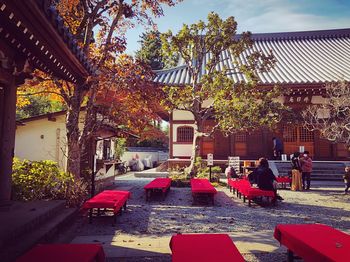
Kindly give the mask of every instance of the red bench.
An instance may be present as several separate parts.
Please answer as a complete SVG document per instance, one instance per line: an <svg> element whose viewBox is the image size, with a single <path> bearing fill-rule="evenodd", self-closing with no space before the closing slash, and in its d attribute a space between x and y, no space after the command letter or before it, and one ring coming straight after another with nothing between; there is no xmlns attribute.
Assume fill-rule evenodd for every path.
<svg viewBox="0 0 350 262"><path fill-rule="evenodd" d="M229 179L228 182L230 189L230 191L236 192L237 195L240 199L243 195L243 202L246 202L246 199L248 199L248 206L251 206L251 202L254 198L265 197L272 199L276 196L275 195L274 191L272 191L262 190L258 188L252 187L249 181L245 179L237 180Z"/></svg>
<svg viewBox="0 0 350 262"><path fill-rule="evenodd" d="M278 184L281 184L281 187L285 189L287 186L287 184L291 185L292 181L293 180L289 177L276 177L276 180Z"/></svg>
<svg viewBox="0 0 350 262"><path fill-rule="evenodd" d="M131 195L129 191L106 190L105 190L85 202L82 207L82 210L85 211L89 210L90 212L89 218L90 224L92 221L93 209L97 209L97 215L100 215L100 209L112 209L112 210L114 214L114 224L116 220L116 215L122 211L123 206L125 211L127 202Z"/></svg>
<svg viewBox="0 0 350 262"><path fill-rule="evenodd" d="M191 185L191 189L193 198L193 203L199 197L204 197L202 196L209 198L209 199L214 205L214 196L217 192L217 191L211 184L208 179L204 179L194 178L190 180Z"/></svg>
<svg viewBox="0 0 350 262"><path fill-rule="evenodd" d="M170 241L170 246L172 253L172 262L191 262L195 261L208 262L218 261L223 262L230 262L234 261L239 262L243 262L244 259L231 239L228 234L178 234L173 236Z"/></svg>
<svg viewBox="0 0 350 262"><path fill-rule="evenodd" d="M280 224L275 227L274 236L280 243L281 245L285 245L288 249L288 261L294 261L294 254L306 261L319 261L326 262L330 261L345 262L350 261L350 235L326 225L320 224Z"/></svg>
<svg viewBox="0 0 350 262"><path fill-rule="evenodd" d="M43 245L37 245L32 249L16 260L16 262L48 262L46 261L55 262L89 262L93 261L100 262L105 262L105 255L102 246L98 244L45 244Z"/></svg>
<svg viewBox="0 0 350 262"><path fill-rule="evenodd" d="M170 189L171 183L171 179L169 178L156 178L145 186L144 187L146 195L146 201L150 200L151 196L152 193L157 191L162 193L162 197L164 201L166 195Z"/></svg>

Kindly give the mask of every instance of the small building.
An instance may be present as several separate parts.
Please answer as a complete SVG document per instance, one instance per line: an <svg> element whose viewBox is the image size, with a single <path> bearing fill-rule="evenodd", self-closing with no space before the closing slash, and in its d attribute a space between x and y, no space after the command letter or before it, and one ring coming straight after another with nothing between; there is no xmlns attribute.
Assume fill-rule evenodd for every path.
<svg viewBox="0 0 350 262"><path fill-rule="evenodd" d="M300 111L310 105L325 103L325 87L326 83L342 80L350 81L350 29L332 30L278 33L253 34L254 45L253 50L260 50L268 54L271 49L277 61L274 68L269 72L259 74L259 86L268 88L278 84L283 89L283 96L279 99L296 112ZM221 132L217 132L211 137L202 137L200 141L202 157L206 158L208 153L213 153L215 159L225 159L229 156L237 155L244 159L256 159L262 156L273 158L273 148L272 137L278 137L283 141L284 151L288 156L302 147L309 151L315 160L343 160L348 159L349 153L345 145L333 143L321 137L319 133L307 130L300 122L290 123L284 119L275 130L270 130L262 128L253 132L244 132L232 134L226 137ZM178 110L171 113L169 117L170 127L170 158L190 158L194 128L194 119L191 112ZM191 78L186 65L180 65L171 69L156 71L155 82L161 85L168 85L179 86L191 84ZM244 76L235 70L230 52L228 50L221 53L221 61L218 68L227 68L237 73L229 75L236 82L244 80ZM244 64L244 55L240 58ZM209 120L208 125L213 124Z"/></svg>
<svg viewBox="0 0 350 262"><path fill-rule="evenodd" d="M53 113L49 113L27 118L17 121L15 148L15 157L22 159L26 159L34 161L45 160L51 160L57 162L61 169L65 171L67 162L66 152L67 148L66 131L66 110ZM109 170L111 166L116 169L116 165L112 165L114 158L114 137L129 137L135 139L138 137L130 133L114 127L106 122L99 124L99 128L95 134L96 144L97 171L103 175L109 171L113 176L116 170ZM81 118L84 119L85 111L81 112Z"/></svg>

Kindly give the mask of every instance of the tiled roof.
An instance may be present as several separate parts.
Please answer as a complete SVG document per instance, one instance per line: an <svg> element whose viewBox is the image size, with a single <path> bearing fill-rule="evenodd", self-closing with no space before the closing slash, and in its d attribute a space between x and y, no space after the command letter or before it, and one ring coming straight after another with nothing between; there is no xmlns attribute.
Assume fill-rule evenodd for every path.
<svg viewBox="0 0 350 262"><path fill-rule="evenodd" d="M258 73L261 84L310 84L323 83L343 79L350 81L350 29L345 29L314 31L278 33L254 34L251 36L254 41L253 51L259 50L266 53L272 50L276 60L276 64L271 71L264 73ZM171 69L155 71L156 76L154 81L161 84L170 85L180 85L191 84L191 79L186 65L181 65ZM227 50L221 53L221 61L216 68L220 70L225 67L231 70L235 73L229 75L235 82L244 81L244 76L235 69L230 51ZM245 63L245 58L251 50L246 50L239 58L240 63ZM207 54L206 61L211 55ZM204 68L202 74L206 74Z"/></svg>
<svg viewBox="0 0 350 262"><path fill-rule="evenodd" d="M55 7L51 5L51 0L36 0L45 13L46 16L50 22L54 27L60 35L72 52L89 73L94 74L96 70L93 65L85 55L82 50L78 45L77 41L64 24L63 18L59 14Z"/></svg>

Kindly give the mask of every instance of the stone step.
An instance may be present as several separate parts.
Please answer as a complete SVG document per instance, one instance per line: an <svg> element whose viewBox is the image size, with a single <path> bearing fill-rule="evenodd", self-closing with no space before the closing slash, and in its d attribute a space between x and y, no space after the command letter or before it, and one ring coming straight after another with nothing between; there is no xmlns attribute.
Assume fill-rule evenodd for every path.
<svg viewBox="0 0 350 262"><path fill-rule="evenodd" d="M339 162L314 162L313 165L313 169L311 177L312 180L317 181L342 181L344 172L345 163ZM291 170L291 166L290 162L275 162L275 165L278 170L280 176L281 175L288 175Z"/></svg>
<svg viewBox="0 0 350 262"><path fill-rule="evenodd" d="M20 202L12 202L10 208L5 212L0 212L0 248L5 244L10 244L15 242L20 237L24 234L33 230L47 221L58 214L61 210L65 208L65 200L52 200L50 201L42 201ZM8 225L5 227L2 225Z"/></svg>
<svg viewBox="0 0 350 262"><path fill-rule="evenodd" d="M14 261L18 257L22 255L33 247L37 244L42 243L48 243L54 239L62 229L63 229L72 222L72 220L76 217L78 209L76 208L63 208L54 216L44 222L39 226L31 231L19 236L16 240L15 243L3 245L3 246L0 252L1 261L6 262Z"/></svg>
<svg viewBox="0 0 350 262"><path fill-rule="evenodd" d="M168 177L169 173L167 172L159 172L155 171L151 172L147 172L143 171L144 172L135 172L134 175L135 177L140 178L151 178L164 177Z"/></svg>

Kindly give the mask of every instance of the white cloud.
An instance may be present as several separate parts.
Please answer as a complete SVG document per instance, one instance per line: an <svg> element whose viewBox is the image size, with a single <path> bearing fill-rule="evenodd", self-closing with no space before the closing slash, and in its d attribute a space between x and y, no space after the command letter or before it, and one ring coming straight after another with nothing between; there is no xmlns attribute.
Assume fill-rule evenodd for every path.
<svg viewBox="0 0 350 262"><path fill-rule="evenodd" d="M225 7L223 12L224 16L234 15L238 23L239 31L266 32L300 31L329 29L350 27L350 17L334 17L311 14L307 9L308 6L303 6L301 2L299 1L288 2L284 0L248 0L244 1L240 0L225 0L220 1ZM218 1L210 1L212 2L219 3Z"/></svg>

